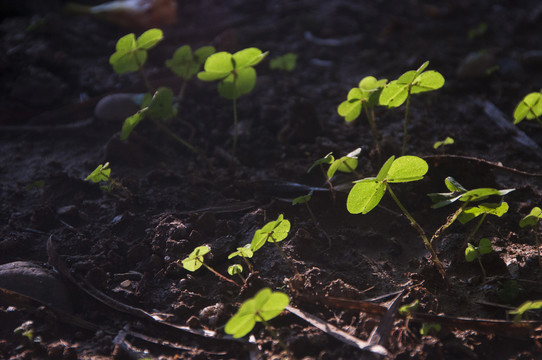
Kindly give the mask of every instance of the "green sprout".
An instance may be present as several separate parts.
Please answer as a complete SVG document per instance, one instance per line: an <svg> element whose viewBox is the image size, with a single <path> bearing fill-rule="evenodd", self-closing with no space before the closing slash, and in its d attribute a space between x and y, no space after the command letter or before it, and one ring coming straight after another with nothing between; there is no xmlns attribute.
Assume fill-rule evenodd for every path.
<svg viewBox="0 0 542 360"><path fill-rule="evenodd" d="M421 328L420 329L420 335L424 336L428 336L434 333L438 333L441 329L441 325L440 324L432 323L423 323Z"/></svg>
<svg viewBox="0 0 542 360"><path fill-rule="evenodd" d="M257 76L254 67L264 59L268 52L262 53L262 51L256 48L248 48L232 54L225 52L220 52L210 55L206 60L204 66L204 71L197 73L198 78L203 81L219 81L218 87L218 91L221 96L225 98L233 101L234 133L232 152L233 157L236 152L236 148L238 133L238 124L236 101L240 96L251 92L255 86Z"/></svg>
<svg viewBox="0 0 542 360"><path fill-rule="evenodd" d="M522 100L516 107L514 113L514 124L518 124L525 119L530 120L536 120L542 126L542 121L540 118L542 115L542 91L540 92L534 92L529 94L525 96Z"/></svg>
<svg viewBox="0 0 542 360"><path fill-rule="evenodd" d="M270 69L273 70L280 70L284 71L291 72L295 69L296 65L297 58L297 54L291 53L287 53L283 55L270 60Z"/></svg>
<svg viewBox="0 0 542 360"><path fill-rule="evenodd" d="M380 155L380 148L378 131L376 126L374 112L374 107L378 105L380 94L387 82L387 79L378 80L372 76L367 76L360 81L357 87L351 89L347 96L347 100L343 102L338 106L337 111L340 116L344 117L346 122L351 122L359 117L362 111L365 111L371 130L376 150Z"/></svg>
<svg viewBox="0 0 542 360"><path fill-rule="evenodd" d="M264 288L257 293L254 297L247 300L242 304L238 310L227 322L224 329L225 333L231 335L235 338L240 338L248 334L254 327L257 322L261 322L265 327L268 332L272 335L287 352L290 352L279 338L275 330L268 322L270 320L278 316L289 304L289 297L285 293L272 291L268 288Z"/></svg>
<svg viewBox="0 0 542 360"><path fill-rule="evenodd" d="M400 307L398 311L401 315L405 316L405 324L404 326L407 331L411 331L409 329L409 325L410 319L411 319L414 312L418 309L419 305L419 301L420 300L416 299L414 301L408 304L406 304Z"/></svg>
<svg viewBox="0 0 542 360"><path fill-rule="evenodd" d="M403 129L403 133L402 156L405 152L407 139L407 126L410 102L410 95L424 92L436 90L442 87L445 82L444 77L439 73L435 71L424 71L430 63L427 61L416 70L412 70L405 73L396 80L392 81L385 86L380 95L379 101L380 105L387 106L390 108L400 106L406 101L405 113Z"/></svg>
<svg viewBox="0 0 542 360"><path fill-rule="evenodd" d="M464 209L458 217L458 220L463 224L467 223L476 217L481 216L479 221L475 228L472 232L467 239L467 243L473 238L488 215L493 215L499 217L501 217L508 211L509 207L507 203L502 201L499 203L483 203L477 206Z"/></svg>
<svg viewBox="0 0 542 360"><path fill-rule="evenodd" d="M161 41L163 40L163 32L159 29L150 29L136 39L133 33L125 35L117 41L115 53L111 55L109 62L113 67L114 71L119 74L139 71L149 91L153 90L143 70L143 66L147 59L147 51L155 46Z"/></svg>
<svg viewBox="0 0 542 360"><path fill-rule="evenodd" d="M520 220L520 227L523 228L527 226L533 227L535 236L535 243L536 243L539 262L540 267L542 268L542 261L540 247L538 231L536 229L540 220L542 219L542 211L540 207L534 207L529 214Z"/></svg>
<svg viewBox="0 0 542 360"><path fill-rule="evenodd" d="M450 137L446 137L444 140L440 141L436 141L433 146L433 147L435 150L446 145L449 145L454 144L455 140L454 139Z"/></svg>
<svg viewBox="0 0 542 360"><path fill-rule="evenodd" d="M542 300L537 300L535 301L527 301L525 302L517 308L508 312L509 314L514 315L515 315L514 320L516 323L522 320L523 316L527 311L532 310L537 310L542 309Z"/></svg>
<svg viewBox="0 0 542 360"><path fill-rule="evenodd" d="M243 269L242 265L238 264L235 264L228 267L227 271L230 276L234 276L237 275L240 277L244 284L246 284L246 280L242 275Z"/></svg>
<svg viewBox="0 0 542 360"><path fill-rule="evenodd" d="M307 171L307 174L311 172L315 167L319 167L326 180L326 182L328 185L330 189L333 200L335 200L335 193L333 185L330 179L327 174L326 170L324 169L324 165L331 164L335 161L335 160L331 152L326 155L326 156L315 161Z"/></svg>
<svg viewBox="0 0 542 360"><path fill-rule="evenodd" d="M189 271L193 272L197 270L203 266L221 279L239 286L236 282L224 276L215 270L205 263L204 256L209 253L210 253L211 249L208 245L203 245L195 248L189 255L189 256L182 260L181 264L183 268Z"/></svg>
<svg viewBox="0 0 542 360"><path fill-rule="evenodd" d="M242 247L238 247L236 251L229 254L228 259L231 259L237 256L240 256L245 262L249 268L250 271L253 272L253 268L251 263L247 260L253 257L253 252L251 249L251 244L246 244L246 245Z"/></svg>
<svg viewBox="0 0 542 360"><path fill-rule="evenodd" d="M482 281L485 281L486 277L486 272L481 260L481 256L487 254L491 253L493 249L491 242L488 238L481 238L478 246L476 247L469 242L465 252L465 259L467 262L471 262L477 259L482 272Z"/></svg>
<svg viewBox="0 0 542 360"><path fill-rule="evenodd" d="M111 177L111 170L109 162L104 163L106 164L101 164L86 177L85 180L94 183L105 183L105 185L101 185L100 187L104 192L111 193L116 189L119 189L128 194L130 193L120 182L115 179Z"/></svg>
<svg viewBox="0 0 542 360"><path fill-rule="evenodd" d="M183 79L183 83L177 96L177 101L181 102L184 96L187 84L190 79L200 71L201 67L209 56L215 53L215 48L211 46L205 46L198 49L193 52L189 45L183 45L174 52L173 57L165 62L166 66L174 73Z"/></svg>
<svg viewBox="0 0 542 360"><path fill-rule="evenodd" d="M419 234L422 239L427 250L430 252L432 261L436 266L444 280L448 283L444 269L434 249L421 226L415 220L399 200L389 185L392 183L403 183L421 180L428 171L428 166L425 160L415 156L403 156L396 159L392 155L385 163L380 170L377 176L363 179L355 182L347 197L347 210L353 214L366 214L379 204L387 190L390 195L406 217L410 220L411 224Z"/></svg>
<svg viewBox="0 0 542 360"><path fill-rule="evenodd" d="M295 274L299 273L289 258L278 244L278 243L287 237L291 227L290 222L283 217L283 214L279 214L277 220L271 221L266 224L261 228L256 231L250 245L250 251L255 252L258 250L267 242L273 243L280 254L290 267Z"/></svg>
<svg viewBox="0 0 542 360"><path fill-rule="evenodd" d="M336 159L332 159L332 160L326 174L328 179L331 179L335 174L338 171L346 173L353 173L361 177L361 176L354 171L358 165L358 157L361 151L361 148L357 148L348 154L340 158Z"/></svg>

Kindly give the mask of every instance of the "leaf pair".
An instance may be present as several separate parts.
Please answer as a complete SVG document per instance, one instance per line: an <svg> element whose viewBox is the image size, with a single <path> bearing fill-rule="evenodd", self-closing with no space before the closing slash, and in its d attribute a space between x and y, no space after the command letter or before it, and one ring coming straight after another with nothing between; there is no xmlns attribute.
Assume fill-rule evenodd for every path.
<svg viewBox="0 0 542 360"><path fill-rule="evenodd" d="M257 322L267 321L272 319L279 315L289 304L289 297L285 294L281 292L273 292L268 288L264 288L257 293L254 297L245 301L238 310L236 314L226 323L224 331L236 338L242 337L249 333L254 327Z"/></svg>
<svg viewBox="0 0 542 360"><path fill-rule="evenodd" d="M514 112L514 124L518 124L525 119L529 120L538 119L542 116L542 92L534 92L525 96L521 102L517 106Z"/></svg>
<svg viewBox="0 0 542 360"><path fill-rule="evenodd" d="M109 162L104 163L106 164L100 165L86 177L85 181L90 181L93 183L106 182L110 181L111 168L109 168Z"/></svg>
<svg viewBox="0 0 542 360"><path fill-rule="evenodd" d="M529 214L520 220L520 227L523 228L527 226L531 226L534 227L541 219L542 221L542 211L540 207L534 207Z"/></svg>
<svg viewBox="0 0 542 360"><path fill-rule="evenodd" d="M477 206L464 209L458 217L458 220L463 224L465 224L471 220L481 215L492 215L496 216L501 217L508 211L509 207L505 201L500 203L484 203Z"/></svg>
<svg viewBox="0 0 542 360"><path fill-rule="evenodd" d="M492 246L491 241L487 238L482 238L479 243L479 246L477 247L469 243L466 249L465 250L465 260L469 262L471 262L478 258L482 255L491 253L493 249Z"/></svg>
<svg viewBox="0 0 542 360"><path fill-rule="evenodd" d="M211 46L205 46L198 49L193 52L189 45L184 45L176 50L172 58L166 61L166 66L170 68L170 70L180 77L185 80L190 80L193 76L197 74L201 67L209 56L215 53L215 48Z"/></svg>
<svg viewBox="0 0 542 360"><path fill-rule="evenodd" d="M382 91L379 98L379 104L390 107L397 107L403 104L410 95L413 94L436 90L442 87L445 81L443 76L439 73L432 70L423 72L429 64L428 60L416 70L409 71L400 76L397 80L391 81Z"/></svg>
<svg viewBox="0 0 542 360"><path fill-rule="evenodd" d="M379 104L379 97L383 87L386 85L387 80L385 79L378 80L372 76L367 76L360 81L357 87L350 90L347 96L347 100L341 103L337 109L338 114L343 117L344 117L346 122L350 122L358 118L364 106L371 108Z"/></svg>
<svg viewBox="0 0 542 360"><path fill-rule="evenodd" d="M284 218L281 213L277 219L277 220L269 222L260 229L257 230L254 235L252 241L250 245L250 250L254 252L260 249L266 242L270 242L274 243L279 242L283 240L287 237L290 230L291 226L290 222Z"/></svg>
<svg viewBox="0 0 542 360"><path fill-rule="evenodd" d="M147 51L163 40L163 32L159 29L150 29L136 39L133 33L125 35L116 42L116 52L110 56L109 61L116 73L121 74L138 71L142 68L147 59Z"/></svg>
<svg viewBox="0 0 542 360"><path fill-rule="evenodd" d="M182 264L185 269L193 272L199 269L204 263L204 256L211 251L210 247L206 245L201 246L197 247L190 253L188 257L182 260Z"/></svg>
<svg viewBox="0 0 542 360"><path fill-rule="evenodd" d="M401 183L421 180L428 170L428 166L424 159L414 156L403 156L396 159L392 155L382 167L376 177L367 178L357 181L349 193L347 200L347 209L350 213L355 214L361 213L366 214L378 205L386 191L387 183Z"/></svg>
<svg viewBox="0 0 542 360"><path fill-rule="evenodd" d="M256 83L256 72L253 67L262 61L268 53L262 53L262 51L256 48L248 48L232 54L228 52L221 52L210 55L205 62L204 66L204 70L197 75L200 80L205 81L215 81L220 80L218 87L219 94L225 98L233 100L252 91Z"/></svg>

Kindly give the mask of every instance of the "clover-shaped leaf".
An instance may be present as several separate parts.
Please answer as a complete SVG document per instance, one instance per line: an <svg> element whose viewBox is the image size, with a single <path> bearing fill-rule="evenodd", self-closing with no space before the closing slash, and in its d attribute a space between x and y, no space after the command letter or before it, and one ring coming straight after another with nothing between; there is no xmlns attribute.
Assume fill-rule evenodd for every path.
<svg viewBox="0 0 542 360"><path fill-rule="evenodd" d="M182 260L182 265L186 270L194 272L202 266L204 262L204 256L211 251L210 247L206 245L201 246L197 247L190 253L188 257Z"/></svg>
<svg viewBox="0 0 542 360"><path fill-rule="evenodd" d="M291 225L289 221L285 219L281 213L276 220L268 223L261 228L256 231L251 242L250 249L254 252L260 249L267 241L272 242L279 242L283 240L287 237L290 230Z"/></svg>
<svg viewBox="0 0 542 360"><path fill-rule="evenodd" d="M357 87L350 90L347 96L347 100L341 103L337 109L338 114L343 117L344 117L346 122L350 122L358 118L364 105L371 108L377 105L380 92L385 85L387 81L386 79L377 80L374 76L367 76L360 81Z"/></svg>
<svg viewBox="0 0 542 360"><path fill-rule="evenodd" d="M514 112L514 124L518 124L525 119L529 120L538 119L542 116L542 92L536 92L528 94L524 97L522 101L518 104Z"/></svg>
<svg viewBox="0 0 542 360"><path fill-rule="evenodd" d="M267 321L276 317L289 305L289 297L285 294L281 292L273 292L268 288L264 288L257 293L254 297L245 301L238 310L236 314L227 322L224 329L225 333L229 334L236 338L242 337L249 333L254 327L257 322Z"/></svg>
<svg viewBox="0 0 542 360"><path fill-rule="evenodd" d="M397 183L421 180L428 170L428 166L424 159L413 156L403 156L396 159L393 155L386 162L379 171L377 177L371 178L366 178L356 182L350 191L347 200L347 209L350 213L357 214L359 213L366 214L378 205L386 191L386 183Z"/></svg>
<svg viewBox="0 0 542 360"><path fill-rule="evenodd" d="M195 75L196 75L207 58L215 52L215 48L211 46L202 47L192 52L190 45L184 45L176 50L172 58L166 61L166 66L170 68L170 70L185 80L189 80Z"/></svg>
<svg viewBox="0 0 542 360"><path fill-rule="evenodd" d="M250 247L250 244L246 244L246 245L242 247L238 247L236 252L231 253L228 257L228 259L232 259L234 257L238 256L246 258L252 258L253 256L253 252Z"/></svg>
<svg viewBox="0 0 542 360"><path fill-rule="evenodd" d="M379 104L390 107L397 107L403 104L409 95L438 89L442 87L445 81L442 75L435 71L428 71L424 72L425 68L429 65L429 61L427 61L416 70L412 70L405 73L396 80L390 82L382 91L379 98Z"/></svg>
<svg viewBox="0 0 542 360"><path fill-rule="evenodd" d="M534 207L529 214L520 220L520 227L523 228L527 226L535 226L542 218L542 211L540 207Z"/></svg>
<svg viewBox="0 0 542 360"><path fill-rule="evenodd" d="M243 271L243 267L239 264L235 264L228 267L227 271L229 275L233 276L237 274L241 274Z"/></svg>
<svg viewBox="0 0 542 360"><path fill-rule="evenodd" d="M334 158L331 152L326 155L326 156L315 161L307 171L308 174L313 168L314 168L321 165L333 163L335 159Z"/></svg>
<svg viewBox="0 0 542 360"><path fill-rule="evenodd" d="M152 119L167 119L172 117L176 115L176 110L173 105L173 93L171 89L166 87L160 87L154 94L148 106L147 115Z"/></svg>
<svg viewBox="0 0 542 360"><path fill-rule="evenodd" d="M136 39L133 33L126 35L119 39L116 45L116 51L110 57L109 61L116 73L121 74L140 70L146 61L147 57L147 51L156 45L163 39L163 32L159 29L150 29L142 34L136 41Z"/></svg>
<svg viewBox="0 0 542 360"><path fill-rule="evenodd" d="M262 53L258 48L248 48L232 54L225 52L221 52L210 55L205 62L204 67L204 71L198 73L198 78L203 81L215 81L220 80L218 86L218 90L221 96L231 100L239 98L242 95L251 92L256 83L256 72L253 67L263 60L268 53Z"/></svg>
<svg viewBox="0 0 542 360"><path fill-rule="evenodd" d="M464 209L458 217L458 220L463 224L465 224L471 220L481 215L492 215L496 216L501 217L508 211L509 207L505 201L500 203L484 203L477 206Z"/></svg>

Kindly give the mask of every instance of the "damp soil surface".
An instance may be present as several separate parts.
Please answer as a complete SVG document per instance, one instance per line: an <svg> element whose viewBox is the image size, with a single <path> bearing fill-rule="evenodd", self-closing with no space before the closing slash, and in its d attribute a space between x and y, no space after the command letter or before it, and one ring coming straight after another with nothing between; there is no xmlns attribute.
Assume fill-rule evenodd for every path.
<svg viewBox="0 0 542 360"><path fill-rule="evenodd" d="M542 299L542 273L533 228L520 228L519 222L533 207L542 205L542 127L531 121L512 126L514 108L523 96L542 87L542 8L538 0L504 1L325 1L206 1L178 2L178 24L163 26L164 41L149 51L145 71L153 87L170 86L176 93L182 84L163 64L180 45L215 46L217 50L234 52L252 46L270 53L257 67L256 89L237 100L239 138L234 161L230 156L233 131L232 102L218 96L215 84L190 80L177 115L166 124L200 150L197 156L145 119L125 142L119 139L125 109L122 102L96 117L95 106L106 95L146 92L139 74L115 75L108 61L120 36L143 29L128 29L95 17L65 15L58 0L45 3L25 1L6 9L0 27L1 108L0 127L0 359L98 359L102 358L251 359L265 358L338 359L378 358L377 351L396 359L541 359L540 315L533 311L524 318L534 323L514 325L508 311L528 300ZM378 154L365 115L348 125L335 110L365 75L392 80L427 61L447 79L443 88L411 97L406 154L425 158L430 169L421 181L391 185L395 193L430 238L458 208L457 204L433 210L427 193L446 192L444 179L450 175L467 188L516 189L504 197L510 208L502 217L488 215L473 238L468 239L480 218L463 225L457 221L441 233L434 244L449 281L448 287L432 262L420 236L387 193L379 206L364 216L347 212L345 188L356 179L375 176L387 158L400 155L405 107L374 109L382 150ZM289 294L291 308L269 322L289 352L259 322L249 336L236 340L224 335L224 325L242 302L266 287ZM278 244L288 260L271 244L264 245L250 260L252 272L241 258L228 259L228 255L251 241L256 230L281 215L292 224L288 237ZM313 162L331 152L339 158L360 147L356 175L340 173L331 180L337 191L332 193L320 168L306 173ZM179 264L194 248L206 244L212 249L205 263L238 284L222 280L204 267L190 274ZM463 254L468 240L476 246L482 236L491 240L494 251L480 258L487 277L483 278L479 262L466 262ZM99 165L109 162L115 184L110 192L84 179ZM297 67L289 73L269 69L269 59L290 52L298 55ZM396 307L419 300L417 313L406 318L396 312ZM308 205L292 205L292 198L308 194L310 187L317 188ZM228 265L244 265L243 279L227 275ZM435 150L432 144L449 136L456 142ZM423 324L441 325L421 336Z"/></svg>

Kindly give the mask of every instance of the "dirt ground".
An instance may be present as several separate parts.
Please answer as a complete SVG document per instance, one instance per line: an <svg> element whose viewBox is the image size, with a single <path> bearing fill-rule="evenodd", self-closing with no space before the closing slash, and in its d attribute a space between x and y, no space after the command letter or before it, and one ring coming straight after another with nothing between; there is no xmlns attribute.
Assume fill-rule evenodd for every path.
<svg viewBox="0 0 542 360"><path fill-rule="evenodd" d="M146 92L139 74L116 75L108 62L118 39L129 32L140 34L146 29L121 26L94 16L76 16L62 12L63 1L2 3L0 70L1 83L0 154L0 359L144 359L282 359L542 359L540 312L531 311L523 324L514 324L508 311L528 300L542 300L542 273L533 228L520 228L519 222L533 207L542 205L542 127L529 120L512 126L514 108L524 96L542 87L542 7L538 0L360 1L225 1L178 1L176 25L154 25L164 30L164 40L150 51L144 70L153 87L168 86L177 92L182 82L163 65L180 45L215 46L217 50L233 52L252 46L270 53L257 67L256 89L238 100L239 136L235 162L230 157L233 129L232 102L218 96L215 84L191 79L177 115L166 124L206 155L196 156L145 119L126 142L119 140L123 117L110 108L104 117L93 112L100 99L113 94ZM335 186L375 175L388 157L401 154L404 107L374 109L383 151L378 155L365 115L348 125L336 112L349 90L367 75L392 80L426 61L447 80L440 90L412 96L409 115L407 154L425 158L430 169L422 181L392 185L396 194L430 237L459 206L432 209L428 193L447 191L443 180L450 175L467 188L516 189L504 197L510 208L503 217L487 216L471 243L489 237L494 251L480 258L487 274L484 280L478 262L465 262L464 249L477 220L464 225L458 222L443 231L435 245L451 286L446 286L417 232L387 194L380 206L364 216L346 211L346 192L316 191L307 207L290 203L313 187L328 189L320 171L306 172L313 162L331 152L337 158L361 147L356 176L342 173L331 179ZM191 274L178 265L195 247L206 244L212 248L206 263L227 277L228 254L251 241L255 231L281 214L292 223L289 236L279 244L292 263L285 261L274 246L267 245L253 255L253 273L245 269L246 282L239 287L223 280L203 268ZM242 302L264 287L289 294L291 308L270 322L288 351L259 323L247 337L237 340L224 335L224 325ZM109 161L117 187L110 193L84 179L91 171ZM293 72L270 70L269 60L289 52L299 55ZM405 319L396 309L417 299L420 304L414 315ZM449 136L456 142L435 150L432 144ZM421 336L422 324L438 324L442 328Z"/></svg>

